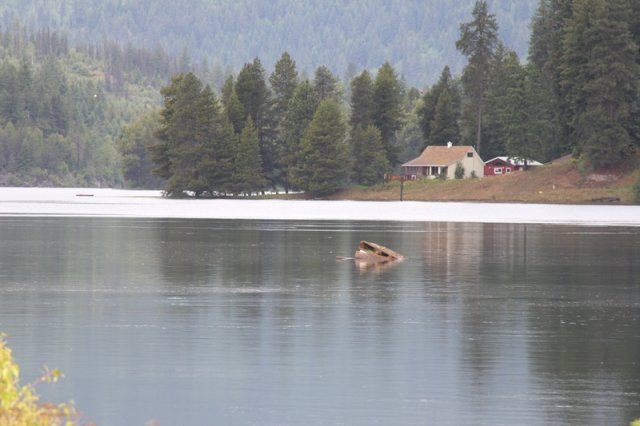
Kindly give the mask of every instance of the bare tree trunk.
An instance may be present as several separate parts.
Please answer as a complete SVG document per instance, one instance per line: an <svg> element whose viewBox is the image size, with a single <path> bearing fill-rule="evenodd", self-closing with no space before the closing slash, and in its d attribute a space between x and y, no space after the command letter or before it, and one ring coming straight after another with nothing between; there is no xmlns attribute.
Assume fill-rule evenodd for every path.
<svg viewBox="0 0 640 426"><path fill-rule="evenodd" d="M476 142L476 150L478 154L479 155L480 155L481 149L481 129L482 109L482 105L481 100L478 107L477 129Z"/></svg>

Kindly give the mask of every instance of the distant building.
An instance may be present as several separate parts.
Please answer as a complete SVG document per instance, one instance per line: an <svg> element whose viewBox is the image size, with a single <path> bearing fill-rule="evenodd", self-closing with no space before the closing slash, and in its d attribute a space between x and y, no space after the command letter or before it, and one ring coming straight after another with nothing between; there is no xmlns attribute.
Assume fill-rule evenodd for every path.
<svg viewBox="0 0 640 426"><path fill-rule="evenodd" d="M524 161L506 157L497 157L488 161L487 161L484 167L484 176L490 176L508 174L515 171L524 169ZM527 160L527 166L532 167L542 166L543 164L533 160Z"/></svg>
<svg viewBox="0 0 640 426"><path fill-rule="evenodd" d="M452 146L451 142L446 146L428 146L419 157L408 162L402 165L405 180L418 180L422 178L435 178L441 174L446 175L448 179L453 179L457 163L461 163L465 170L464 177L469 179L474 171L476 176L480 178L484 176L484 163L472 146Z"/></svg>

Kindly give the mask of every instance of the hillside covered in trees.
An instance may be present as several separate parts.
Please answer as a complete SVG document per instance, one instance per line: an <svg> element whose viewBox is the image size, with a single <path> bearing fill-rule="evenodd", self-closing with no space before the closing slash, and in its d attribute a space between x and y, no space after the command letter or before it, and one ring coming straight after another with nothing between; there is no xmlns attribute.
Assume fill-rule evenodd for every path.
<svg viewBox="0 0 640 426"><path fill-rule="evenodd" d="M473 8L473 0L407 0L403 1L383 0L296 1L284 0L261 2L246 0L196 0L188 1L150 0L7 0L0 5L0 22L9 29L16 18L31 29L47 28L66 31L72 44L89 42L101 43L105 37L125 45L130 42L137 47L153 47L159 42L166 52L176 57L183 55L199 64L204 60L220 69L230 66L238 71L245 63L258 55L267 69L273 67L284 50L296 59L300 73L305 70L311 75L318 66L325 65L335 74L343 78L351 62L356 70L375 69L387 60L412 85L421 88L436 81L442 67L447 63L454 74L462 70L465 60L453 47L458 36L458 24L466 20ZM500 37L522 57L526 56L530 21L538 0L489 0L489 6L500 23Z"/></svg>
<svg viewBox="0 0 640 426"><path fill-rule="evenodd" d="M86 43L72 48L64 34L48 30L31 31L25 26L18 26L0 32L0 186L123 186L122 162L130 161L130 157L122 157L118 151L124 126L151 110L159 107L160 97L158 91L179 69L179 63L167 55L159 48L152 50L106 41L98 44ZM149 178L147 184L155 182Z"/></svg>

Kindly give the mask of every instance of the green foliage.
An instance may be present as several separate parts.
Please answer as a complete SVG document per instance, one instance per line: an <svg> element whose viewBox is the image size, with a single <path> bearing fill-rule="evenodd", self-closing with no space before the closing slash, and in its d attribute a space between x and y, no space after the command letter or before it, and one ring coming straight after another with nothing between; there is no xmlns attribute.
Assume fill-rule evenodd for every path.
<svg viewBox="0 0 640 426"><path fill-rule="evenodd" d="M105 36L124 45L152 46L159 42L168 56L179 57L186 44L192 58L200 60L206 52L213 63L219 63L239 70L244 62L259 52L266 66L271 67L278 60L285 46L291 56L296 58L299 70L306 69L311 73L321 63L342 76L352 61L358 69L376 69L387 58L411 85L421 86L435 81L447 61L456 74L464 64L457 58L452 57L444 47L454 44L457 34L454 28L470 14L473 3L461 0L426 2L422 0L404 0L401 7L392 2L360 0L339 3L339 7L331 2L299 2L288 0L257 4L249 0L219 1L194 0L185 3L166 0L144 1L98 0L69 1L65 0L12 0L4 3L1 12L4 23L9 23L15 16L35 27L65 30L71 42L101 44ZM492 2L494 11L502 27L501 34L509 45L521 55L526 55L528 34L527 24L538 0L519 0L515 2ZM225 79L218 83L206 79L199 69L195 73L206 83L218 89Z"/></svg>
<svg viewBox="0 0 640 426"><path fill-rule="evenodd" d="M265 189L267 182L264 177L262 160L260 152L257 132L252 120L250 115L240 136L235 155L233 175L231 179L233 191L237 193L253 194Z"/></svg>
<svg viewBox="0 0 640 426"><path fill-rule="evenodd" d="M239 99L243 106L245 117L250 116L257 132L264 169L267 177L274 186L278 180L279 168L278 148L276 144L276 136L274 132L276 127L275 117L271 108L273 100L271 91L266 84L266 72L259 58L257 56L252 63L245 64L238 76L235 86L235 90Z"/></svg>
<svg viewBox="0 0 640 426"><path fill-rule="evenodd" d="M57 405L49 403L39 403L40 398L34 389L34 385L41 382L54 383L63 376L57 369L51 370L46 370L44 375L33 384L20 387L19 380L19 367L11 355L11 349L6 346L5 335L0 333L0 426L51 426L60 425L71 426L77 423L77 417L73 402Z"/></svg>
<svg viewBox="0 0 640 426"><path fill-rule="evenodd" d="M303 190L319 195L324 195L332 193L340 189L348 174L348 147L344 140L346 128L339 105L330 98L321 102L312 120L309 124L306 135L303 139L300 147L298 164L292 170L291 179L293 184Z"/></svg>
<svg viewBox="0 0 640 426"><path fill-rule="evenodd" d="M382 182L384 175L390 172L391 168L382 145L380 131L371 124L366 130L359 126L354 127L351 134L352 154L353 158L352 179L356 182L363 185L373 185Z"/></svg>
<svg viewBox="0 0 640 426"><path fill-rule="evenodd" d="M354 78L351 83L351 111L350 124L354 126L358 125L365 129L372 123L375 110L375 106L373 98L373 82L368 71L364 70L361 74Z"/></svg>
<svg viewBox="0 0 640 426"><path fill-rule="evenodd" d="M435 119L438 102L444 90L448 91L451 99L451 111L448 117L441 112L440 120L446 120L449 122L455 122L457 127L457 123L459 119L460 101L460 92L457 83L452 78L449 66L445 66L438 82L428 90L427 90L422 98L422 103L417 107L416 111L425 142L422 147L423 150L428 145L436 144L431 140L432 130L432 124ZM456 140L449 139L443 143L450 141L457 142ZM459 137L459 130L457 130L458 134Z"/></svg>
<svg viewBox="0 0 640 426"><path fill-rule="evenodd" d="M337 101L340 97L342 93L340 91L338 85L338 80L333 75L331 71L326 66L322 65L316 69L313 84L317 98L321 101L328 98L333 99Z"/></svg>
<svg viewBox="0 0 640 426"><path fill-rule="evenodd" d="M638 51L629 28L629 18L631 11L628 1L594 0L576 0L573 4L573 15L566 23L562 67L563 85L567 90L567 98L573 115L571 125L575 128L574 137L578 148L583 150L587 160L594 166L612 166L620 162L630 143L629 122L630 113L637 99L639 67L637 63Z"/></svg>
<svg viewBox="0 0 640 426"><path fill-rule="evenodd" d="M283 143L280 146L280 162L284 172L284 177L283 181L287 194L291 185L291 170L296 167L299 159L299 152L301 141L305 134L309 124L313 118L318 107L319 103L314 90L308 80L304 80L298 87L290 103L282 124L282 139Z"/></svg>
<svg viewBox="0 0 640 426"><path fill-rule="evenodd" d="M463 179L465 175L465 169L461 162L457 162L456 165L454 172L454 175L455 179Z"/></svg>
<svg viewBox="0 0 640 426"><path fill-rule="evenodd" d="M445 145L450 141L457 144L459 140L459 132L456 117L456 112L454 108L453 101L449 91L445 88L440 95L436 106L434 119L431 124L431 134L429 139L432 145Z"/></svg>
<svg viewBox="0 0 640 426"><path fill-rule="evenodd" d="M246 116L244 112L244 106L239 100L235 90L232 90L225 104L225 112L229 121L232 125L235 133L239 135L242 131L246 122Z"/></svg>
<svg viewBox="0 0 640 426"><path fill-rule="evenodd" d="M380 130L383 146L389 163L394 166L398 163L397 155L397 151L394 146L395 140L395 132L401 128L402 122L404 115L402 104L402 88L396 72L389 62L385 62L378 71L373 87L373 99L374 105L373 124Z"/></svg>
<svg viewBox="0 0 640 426"><path fill-rule="evenodd" d="M232 125L223 111L217 97L208 84L203 90L202 83L192 72L186 75L180 74L173 77L171 85L160 90L165 100L164 107L160 112L160 125L153 135L161 142L147 147L151 152L151 159L157 166L151 173L167 180L166 193L179 198L185 191L194 191L197 197L206 191L221 192L227 188L233 169L233 159L235 155L233 146L235 139Z"/></svg>
<svg viewBox="0 0 640 426"><path fill-rule="evenodd" d="M298 74L296 70L296 62L292 60L288 53L284 52L281 57L275 65L275 69L269 78L269 80L274 96L274 105L273 107L276 121L279 125L284 118L290 101L293 97L298 84Z"/></svg>
<svg viewBox="0 0 640 426"><path fill-rule="evenodd" d="M118 151L122 156L122 171L126 184L128 188L146 188L153 189L162 188L165 184L164 180L150 174L153 167L147 146L154 145L157 141L153 134L158 127L158 123L160 116L158 110L154 110L149 113L144 115L134 122L124 128L122 133L116 142Z"/></svg>
<svg viewBox="0 0 640 426"><path fill-rule="evenodd" d="M465 132L469 141L475 127L475 137L476 151L481 155L483 100L485 95L487 82L491 68L495 48L498 42L498 25L494 15L489 13L486 1L476 1L473 12L473 21L460 25L460 38L456 43L456 47L462 54L468 58L468 62L463 71L462 80L467 100L465 108Z"/></svg>

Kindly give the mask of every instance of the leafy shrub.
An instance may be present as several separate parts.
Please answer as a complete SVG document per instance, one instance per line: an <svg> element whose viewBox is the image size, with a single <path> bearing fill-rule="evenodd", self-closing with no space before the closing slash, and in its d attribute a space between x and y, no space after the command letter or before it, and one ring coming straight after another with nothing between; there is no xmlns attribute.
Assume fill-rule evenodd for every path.
<svg viewBox="0 0 640 426"><path fill-rule="evenodd" d="M0 333L0 426L56 426L60 425L71 426L75 424L76 413L72 403L56 405L49 403L38 403L39 397L35 392L34 385L40 382L54 383L63 375L57 369L45 371L45 374L34 383L23 386L19 386L19 367L11 355L11 350L6 345L4 339L5 335Z"/></svg>
<svg viewBox="0 0 640 426"><path fill-rule="evenodd" d="M470 175L470 176L472 179L476 179L478 177L475 171L476 170L473 170Z"/></svg>
<svg viewBox="0 0 640 426"><path fill-rule="evenodd" d="M465 169L461 162L458 162L455 169L454 174L455 179L463 179L465 174Z"/></svg>

